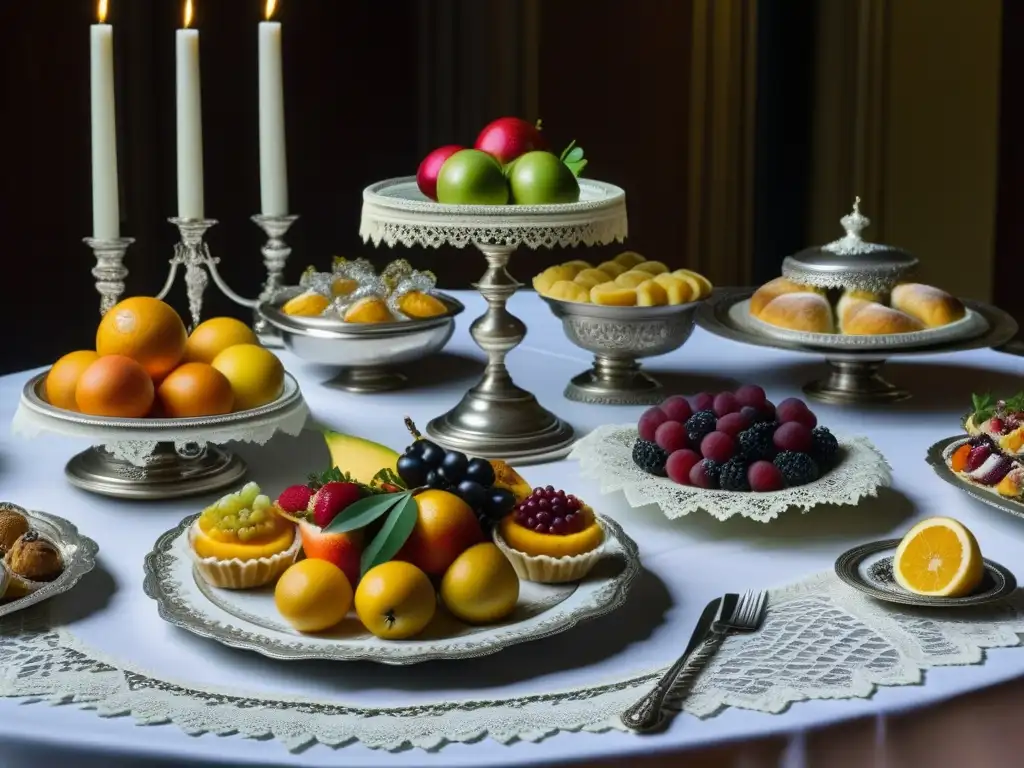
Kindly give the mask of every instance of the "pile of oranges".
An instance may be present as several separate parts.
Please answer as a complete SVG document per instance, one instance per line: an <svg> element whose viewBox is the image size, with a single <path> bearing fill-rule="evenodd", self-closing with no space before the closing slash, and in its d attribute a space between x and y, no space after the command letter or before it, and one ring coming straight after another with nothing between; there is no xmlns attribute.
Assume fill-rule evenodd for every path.
<svg viewBox="0 0 1024 768"><path fill-rule="evenodd" d="M259 344L253 331L240 321L227 317L214 318L199 324L189 336L178 313L166 303L151 297L130 297L107 311L97 329L95 350L76 350L60 358L49 371L45 383L46 399L56 407L91 415L124 418L164 417L181 418L219 415L259 407L281 396L285 372L279 358Z"/></svg>

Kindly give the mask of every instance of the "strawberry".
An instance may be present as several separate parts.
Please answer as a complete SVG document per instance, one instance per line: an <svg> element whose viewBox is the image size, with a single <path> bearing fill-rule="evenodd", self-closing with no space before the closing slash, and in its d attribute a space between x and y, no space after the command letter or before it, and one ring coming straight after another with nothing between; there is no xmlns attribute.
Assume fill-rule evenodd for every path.
<svg viewBox="0 0 1024 768"><path fill-rule="evenodd" d="M313 491L306 485L294 485L285 489L279 496L277 500L277 505L285 512L292 514L303 513L307 511L311 499L313 495Z"/></svg>
<svg viewBox="0 0 1024 768"><path fill-rule="evenodd" d="M997 485L1008 473L1013 465L1010 459L1004 456L993 455L980 467L970 476L977 482L987 486Z"/></svg>
<svg viewBox="0 0 1024 768"><path fill-rule="evenodd" d="M986 443L974 447L968 455L965 470L971 472L979 468L992 453L991 447Z"/></svg>
<svg viewBox="0 0 1024 768"><path fill-rule="evenodd" d="M995 416L990 423L990 427L992 431L998 434L1002 434L1005 433L1005 424L1003 420Z"/></svg>
<svg viewBox="0 0 1024 768"><path fill-rule="evenodd" d="M324 529L344 509L362 497L362 490L357 483L332 481L327 483L320 488L313 497L311 504L314 523Z"/></svg>

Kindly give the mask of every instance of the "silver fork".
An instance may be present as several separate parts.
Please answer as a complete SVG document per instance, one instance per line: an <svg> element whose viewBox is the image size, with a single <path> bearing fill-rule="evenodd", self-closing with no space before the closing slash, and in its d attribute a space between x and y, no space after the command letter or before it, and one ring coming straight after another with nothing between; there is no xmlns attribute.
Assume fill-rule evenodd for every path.
<svg viewBox="0 0 1024 768"><path fill-rule="evenodd" d="M694 648L692 654L685 653L668 670L649 693L625 711L621 717L623 724L634 731L647 732L659 728L664 722L663 714L664 702L683 673L692 680L700 670L700 664L708 660L720 640L732 633L747 633L757 631L762 625L767 609L768 592L764 591L753 592L748 590L742 596L727 593L722 599L720 610L703 641ZM694 658L695 664L689 664L690 658Z"/></svg>

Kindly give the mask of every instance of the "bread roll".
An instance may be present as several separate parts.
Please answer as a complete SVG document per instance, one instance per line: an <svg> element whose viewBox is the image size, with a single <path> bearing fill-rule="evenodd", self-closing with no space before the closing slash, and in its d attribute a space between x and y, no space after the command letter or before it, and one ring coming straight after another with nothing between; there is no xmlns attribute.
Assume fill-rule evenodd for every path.
<svg viewBox="0 0 1024 768"><path fill-rule="evenodd" d="M842 333L849 335L873 335L905 333L924 330L924 326L916 319L900 311L876 302L853 298L841 300L839 311Z"/></svg>
<svg viewBox="0 0 1024 768"><path fill-rule="evenodd" d="M758 316L760 320L791 330L816 333L835 333L832 309L827 299L818 293L804 291L784 293L775 297L765 305Z"/></svg>
<svg viewBox="0 0 1024 768"><path fill-rule="evenodd" d="M784 294L813 292L813 290L782 277L779 277L761 286L752 296L750 300L750 313L755 316L760 317L762 311L773 299Z"/></svg>
<svg viewBox="0 0 1024 768"><path fill-rule="evenodd" d="M960 300L948 293L935 287L916 283L906 283L895 287L892 292L891 303L893 307L915 318L926 326L932 328L943 326L963 318L966 313L966 309Z"/></svg>

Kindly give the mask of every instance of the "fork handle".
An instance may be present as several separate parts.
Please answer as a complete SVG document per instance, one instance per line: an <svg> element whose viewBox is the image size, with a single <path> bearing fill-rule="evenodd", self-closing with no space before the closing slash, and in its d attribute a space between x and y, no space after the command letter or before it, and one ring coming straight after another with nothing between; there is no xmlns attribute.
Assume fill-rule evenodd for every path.
<svg viewBox="0 0 1024 768"><path fill-rule="evenodd" d="M662 719L661 715L665 700L674 687L679 676L692 656L699 656L702 650L706 648L712 635L708 635L690 654L682 654L659 680L649 693L623 712L621 719L624 725L632 730L641 732L653 730L659 726Z"/></svg>

